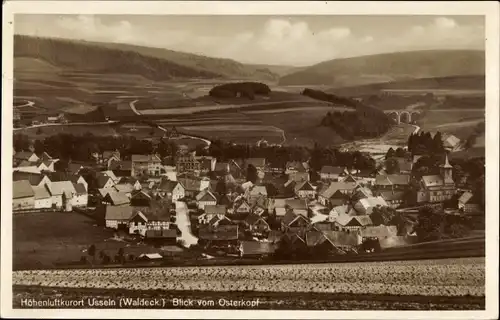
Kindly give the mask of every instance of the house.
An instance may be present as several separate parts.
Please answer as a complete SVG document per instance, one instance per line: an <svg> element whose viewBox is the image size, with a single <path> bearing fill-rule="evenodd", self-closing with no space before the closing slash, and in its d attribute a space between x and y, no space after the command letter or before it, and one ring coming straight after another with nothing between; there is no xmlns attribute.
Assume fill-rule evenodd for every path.
<svg viewBox="0 0 500 320"><path fill-rule="evenodd" d="M443 142L443 146L445 149L446 150L450 152L458 151L462 145L461 140L455 136L451 134L443 134L442 138Z"/></svg>
<svg viewBox="0 0 500 320"><path fill-rule="evenodd" d="M88 203L88 193L86 188L84 184L72 182L75 192L72 197L72 206L75 207L87 207Z"/></svg>
<svg viewBox="0 0 500 320"><path fill-rule="evenodd" d="M196 196L196 200L198 204L198 208L203 210L207 205L216 205L217 201L216 197L212 192L207 189L206 189L202 191Z"/></svg>
<svg viewBox="0 0 500 320"><path fill-rule="evenodd" d="M196 156L194 159L198 161L200 165L200 170L199 168L200 173L205 174L206 174L215 170L216 162L217 164L216 158L209 156Z"/></svg>
<svg viewBox="0 0 500 320"><path fill-rule="evenodd" d="M377 190L381 191L386 190L406 190L410 182L410 174L390 174L386 175L376 175L375 180L374 186Z"/></svg>
<svg viewBox="0 0 500 320"><path fill-rule="evenodd" d="M372 192L369 188L358 185L355 189L351 197L351 201L355 202L359 200L360 199L366 198L373 197L373 193Z"/></svg>
<svg viewBox="0 0 500 320"><path fill-rule="evenodd" d="M26 160L22 160L17 166L13 168L13 171L19 171L23 172L36 173L40 174L41 172L39 165L38 166L36 162L30 162Z"/></svg>
<svg viewBox="0 0 500 320"><path fill-rule="evenodd" d="M297 214L290 210L286 213L281 222L281 230L284 232L288 232L295 233L307 229L310 223L309 219L305 216L298 214Z"/></svg>
<svg viewBox="0 0 500 320"><path fill-rule="evenodd" d="M344 169L343 167L335 166L328 166L324 165L321 169L319 173L322 180L329 180L338 181L340 176L344 175Z"/></svg>
<svg viewBox="0 0 500 320"><path fill-rule="evenodd" d="M303 182L296 184L294 189L296 196L302 199L314 199L316 195L316 193L315 189L309 181L303 181Z"/></svg>
<svg viewBox="0 0 500 320"><path fill-rule="evenodd" d="M109 189L115 186L115 182L112 178L108 176L103 174L99 174L97 178L97 188L100 189Z"/></svg>
<svg viewBox="0 0 500 320"><path fill-rule="evenodd" d="M352 182L331 182L329 186L325 190L320 193L318 197L318 201L324 206L331 206L340 205L345 202L345 197L341 195L349 196L353 193L358 183Z"/></svg>
<svg viewBox="0 0 500 320"><path fill-rule="evenodd" d="M251 208L246 199L242 198L240 198L240 199L234 202L233 211L234 214L247 214L251 212Z"/></svg>
<svg viewBox="0 0 500 320"><path fill-rule="evenodd" d="M118 183L120 179L118 178L117 177L114 173L114 172L110 170L105 170L107 171L102 171L98 174L101 175L102 175L110 177L113 181L114 183Z"/></svg>
<svg viewBox="0 0 500 320"><path fill-rule="evenodd" d="M115 206L107 205L105 209L105 226L108 228L127 230L128 232L129 226L129 222L136 210L136 209L127 204L125 205Z"/></svg>
<svg viewBox="0 0 500 320"><path fill-rule="evenodd" d="M192 153L180 154L178 155L176 159L176 165L177 173L185 173L187 172L192 173L199 174L201 170L201 164L197 157L195 152L190 152Z"/></svg>
<svg viewBox="0 0 500 320"><path fill-rule="evenodd" d="M285 208L289 209L290 210L295 214L300 215L307 218L309 214L309 210L308 208L307 201L304 199L288 199L286 200L285 201Z"/></svg>
<svg viewBox="0 0 500 320"><path fill-rule="evenodd" d="M363 215L370 215L375 207L387 207L388 205L382 197L378 196L379 197L371 197L359 199L354 205L354 208L358 214Z"/></svg>
<svg viewBox="0 0 500 320"><path fill-rule="evenodd" d="M382 191L378 193L380 194L380 196L384 199L388 206L392 207L393 208L397 208L403 204L405 200L405 195L407 194L403 191Z"/></svg>
<svg viewBox="0 0 500 320"><path fill-rule="evenodd" d="M268 257L272 255L276 249L276 245L272 243L268 242L250 241L241 241L239 249L240 251L240 257L253 258L257 258Z"/></svg>
<svg viewBox="0 0 500 320"><path fill-rule="evenodd" d="M307 163L307 162L294 161L290 161L286 163L285 168L285 174L289 176L289 178L293 177L296 173L300 172L302 173L306 173L309 171L309 167Z"/></svg>
<svg viewBox="0 0 500 320"><path fill-rule="evenodd" d="M57 208L62 208L66 211L72 211L73 196L77 193L71 181L52 181L48 186L48 188L52 197L52 201L53 205Z"/></svg>
<svg viewBox="0 0 500 320"><path fill-rule="evenodd" d="M261 235L270 231L270 227L266 220L257 214L253 213L252 213L248 215L244 221L245 224L252 233L256 233Z"/></svg>
<svg viewBox="0 0 500 320"><path fill-rule="evenodd" d="M142 190L140 190L131 194L130 200L130 204L131 206L144 207L149 207L151 203L152 199L151 195L148 194Z"/></svg>
<svg viewBox="0 0 500 320"><path fill-rule="evenodd" d="M214 218L215 217L219 217L217 218L221 219L226 216L227 211L227 207L224 205L218 205L212 204L214 205L206 205L204 209L204 213L199 216L198 220L200 224L208 224L210 220Z"/></svg>
<svg viewBox="0 0 500 320"><path fill-rule="evenodd" d="M397 226L387 226L381 225L379 226L367 226L358 230L357 232L358 236L358 243L360 244L368 240L380 240L388 238L397 236Z"/></svg>
<svg viewBox="0 0 500 320"><path fill-rule="evenodd" d="M246 190L245 195L245 199L246 197L247 201L252 202L254 199L259 198L262 196L267 197L267 190L266 186L260 185L255 185Z"/></svg>
<svg viewBox="0 0 500 320"><path fill-rule="evenodd" d="M367 226L371 226L373 224L369 215L349 216L351 215L339 215L336 219L334 223L340 230L345 231L356 231L361 228L363 228Z"/></svg>
<svg viewBox="0 0 500 320"><path fill-rule="evenodd" d="M386 160L393 159L398 163L398 170L400 174L411 174L412 170L413 164L412 160L406 157L393 157Z"/></svg>
<svg viewBox="0 0 500 320"><path fill-rule="evenodd" d="M159 176L162 168L161 160L158 155L132 155L131 158L132 165L131 176L141 176L145 174L152 176Z"/></svg>
<svg viewBox="0 0 500 320"><path fill-rule="evenodd" d="M130 199L129 198L126 194L116 191L111 191L106 194L102 200L103 203L106 204L115 206L119 206L124 204L128 204L130 203Z"/></svg>
<svg viewBox="0 0 500 320"><path fill-rule="evenodd" d="M13 173L13 181L28 180L31 186L41 186L49 184L51 182L47 175L43 174L29 172L15 171Z"/></svg>
<svg viewBox="0 0 500 320"><path fill-rule="evenodd" d="M184 190L185 197L188 197L193 198L200 193L203 189L201 189L201 181L192 177L181 177L183 178L178 177L178 182L183 186Z"/></svg>
<svg viewBox="0 0 500 320"><path fill-rule="evenodd" d="M251 212L260 216L268 210L268 205L269 201L266 196L261 196L257 198L252 198L252 199L249 203L249 204L251 208Z"/></svg>
<svg viewBox="0 0 500 320"><path fill-rule="evenodd" d="M52 197L48 189L47 185L43 185L39 186L32 186L32 187L34 194L34 209L47 209L52 208Z"/></svg>
<svg viewBox="0 0 500 320"><path fill-rule="evenodd" d="M428 202L433 203L446 201L452 199L456 192L456 187L452 177L452 173L453 167L449 163L447 155L444 164L440 166L440 175L432 175L422 176L420 183L420 187L417 193L417 202L419 203Z"/></svg>
<svg viewBox="0 0 500 320"><path fill-rule="evenodd" d="M151 261L163 259L163 257L161 254L157 253L150 253L146 254L142 254L137 257L137 259L145 261Z"/></svg>
<svg viewBox="0 0 500 320"><path fill-rule="evenodd" d="M479 213L484 211L481 206L481 200L478 192L474 193L470 192L464 192L460 197L458 200L458 209L465 214L474 214Z"/></svg>
<svg viewBox="0 0 500 320"><path fill-rule="evenodd" d="M184 186L180 183L176 181L171 181L166 179L162 179L158 188L159 191L162 196L166 196L167 197L173 201L177 201L185 197L185 191Z"/></svg>
<svg viewBox="0 0 500 320"><path fill-rule="evenodd" d="M341 231L323 231L322 233L329 242L334 245L336 249L342 252L357 252L358 244L358 239L357 234L349 232Z"/></svg>
<svg viewBox="0 0 500 320"><path fill-rule="evenodd" d="M108 170L112 171L115 175L117 177L127 177L132 176L132 161L122 161L114 160L114 157L112 160L111 158L108 166Z"/></svg>
<svg viewBox="0 0 500 320"><path fill-rule="evenodd" d="M124 182L126 183L118 183L114 185L114 188L119 192L125 193L129 198L130 198L133 192L136 191L136 190L132 184L130 183Z"/></svg>
<svg viewBox="0 0 500 320"><path fill-rule="evenodd" d="M107 150L109 151L104 151L102 154L102 162L106 163L106 167L109 168L112 162L120 162L121 160L120 152L118 150L112 151L111 151Z"/></svg>
<svg viewBox="0 0 500 320"><path fill-rule="evenodd" d="M20 210L35 209L35 194L31 185L28 180L19 180L17 181L13 181L13 190L12 188L13 196L13 200L12 204L13 208L13 211Z"/></svg>

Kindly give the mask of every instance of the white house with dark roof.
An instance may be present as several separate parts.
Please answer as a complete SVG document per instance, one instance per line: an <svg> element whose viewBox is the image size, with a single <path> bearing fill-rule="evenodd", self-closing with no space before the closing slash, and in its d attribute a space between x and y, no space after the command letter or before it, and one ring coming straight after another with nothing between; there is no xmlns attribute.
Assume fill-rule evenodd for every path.
<svg viewBox="0 0 500 320"><path fill-rule="evenodd" d="M378 196L377 197L373 197L363 198L359 199L354 205L354 209L361 215L370 215L375 207L387 207L388 205L382 197Z"/></svg>
<svg viewBox="0 0 500 320"><path fill-rule="evenodd" d="M29 181L25 180L21 180L17 181L13 181L12 191L13 193L13 200L12 204L13 208L13 211L19 210L34 209L35 205L35 194Z"/></svg>
<svg viewBox="0 0 500 320"><path fill-rule="evenodd" d="M39 186L33 186L34 198L34 208L37 209L47 209L52 208L52 197L47 186L46 185L43 185Z"/></svg>
<svg viewBox="0 0 500 320"><path fill-rule="evenodd" d="M340 205L336 201L332 201L339 198L341 193L347 196L349 196L352 194L357 186L357 183L353 182L331 182L329 186L321 192L319 196L318 195L318 200L322 205L326 206L335 205ZM334 198L335 194L337 196Z"/></svg>
<svg viewBox="0 0 500 320"><path fill-rule="evenodd" d="M72 200L73 196L76 192L73 185L72 181L53 181L48 187L51 194L52 198L53 205L57 208L63 208L67 211L71 211L72 207Z"/></svg>
<svg viewBox="0 0 500 320"><path fill-rule="evenodd" d="M296 184L294 189L295 191L296 196L302 199L314 199L316 195L316 191L314 186L308 181L303 181L303 182Z"/></svg>
<svg viewBox="0 0 500 320"><path fill-rule="evenodd" d="M215 216L219 219L221 219L226 216L227 211L227 207L224 205L214 205L210 204L212 205L206 205L204 209L205 212L198 217L198 220L200 224L208 224L210 220L212 220Z"/></svg>
<svg viewBox="0 0 500 320"><path fill-rule="evenodd" d="M88 203L88 193L86 188L84 184L72 182L75 192L72 198L72 206L75 207L87 207Z"/></svg>
<svg viewBox="0 0 500 320"><path fill-rule="evenodd" d="M212 205L216 205L217 203L217 198L210 190L206 189L202 191L196 196L196 200L198 204L198 208L203 210L206 206Z"/></svg>
<svg viewBox="0 0 500 320"><path fill-rule="evenodd" d="M369 215L361 215L357 216L345 215L339 215L334 222L337 227L341 230L357 231L358 229L373 225L373 223Z"/></svg>

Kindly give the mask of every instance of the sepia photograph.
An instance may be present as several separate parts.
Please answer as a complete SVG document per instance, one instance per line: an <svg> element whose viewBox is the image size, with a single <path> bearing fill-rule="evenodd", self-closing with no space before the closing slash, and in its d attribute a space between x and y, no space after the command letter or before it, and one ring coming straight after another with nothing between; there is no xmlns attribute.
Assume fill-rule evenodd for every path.
<svg viewBox="0 0 500 320"><path fill-rule="evenodd" d="M207 310L248 317L279 317L279 311L461 311L461 317L477 319L498 310L498 274L498 239L498 11L498 3L480 2L475 10L455 10L442 3L420 14L386 3L372 13L359 9L360 3L319 10L329 3L298 3L285 10L286 4L245 2L216 6L194 2L181 11L181 2L148 4L134 13L132 3L115 1L85 9L81 2L54 2L38 11L14 0L3 18L4 32L2 98L2 303L11 316L37 310L71 312L72 317L94 309L103 317L107 311L122 309L156 311L163 317L174 317L167 310L198 310L189 317L208 318Z"/></svg>

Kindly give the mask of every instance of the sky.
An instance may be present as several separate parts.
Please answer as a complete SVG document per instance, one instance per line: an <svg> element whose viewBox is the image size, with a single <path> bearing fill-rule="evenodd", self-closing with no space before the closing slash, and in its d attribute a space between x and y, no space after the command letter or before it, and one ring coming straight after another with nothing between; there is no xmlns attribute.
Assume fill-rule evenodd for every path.
<svg viewBox="0 0 500 320"><path fill-rule="evenodd" d="M484 50L484 16L349 16L343 15L315 16L236 16L120 15L33 15L23 14L14 16L14 30L16 34L110 42L126 43L194 53L208 56L233 59L245 63L279 65L307 66L331 59L390 52L436 49L473 49Z"/></svg>

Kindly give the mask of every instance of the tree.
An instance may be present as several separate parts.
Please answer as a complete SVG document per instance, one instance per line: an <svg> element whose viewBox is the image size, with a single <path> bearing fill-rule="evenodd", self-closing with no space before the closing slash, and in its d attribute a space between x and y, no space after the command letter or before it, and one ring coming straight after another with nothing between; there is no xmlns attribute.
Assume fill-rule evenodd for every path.
<svg viewBox="0 0 500 320"><path fill-rule="evenodd" d="M393 148L391 147L387 152L385 158L385 159L389 159L395 156L395 152Z"/></svg>
<svg viewBox="0 0 500 320"><path fill-rule="evenodd" d="M436 153L442 153L444 150L442 138L442 134L438 131L434 136L430 150L431 150Z"/></svg>
<svg viewBox="0 0 500 320"><path fill-rule="evenodd" d="M41 127L39 127L36 132L37 135L39 135L43 134L43 131Z"/></svg>
<svg viewBox="0 0 500 320"><path fill-rule="evenodd" d="M396 158L390 158L386 160L385 163L386 170L388 174L393 174L398 173L400 172L400 168L399 163Z"/></svg>
<svg viewBox="0 0 500 320"><path fill-rule="evenodd" d="M441 239L442 235L442 229L444 220L443 215L439 213L433 208L429 206L426 206L419 210L419 215L417 224L415 228L419 241L428 241L437 240Z"/></svg>
<svg viewBox="0 0 500 320"><path fill-rule="evenodd" d="M14 134L13 137L13 146L15 151L17 152L21 151L25 151L29 149L30 145L30 140L28 136L24 134Z"/></svg>
<svg viewBox="0 0 500 320"><path fill-rule="evenodd" d="M257 170L254 165L249 164L247 168L246 180L251 182L254 183L256 182L258 178L258 174Z"/></svg>
<svg viewBox="0 0 500 320"><path fill-rule="evenodd" d="M94 262L95 260L96 248L94 244L92 244L88 249L87 251L88 255L92 257Z"/></svg>
<svg viewBox="0 0 500 320"><path fill-rule="evenodd" d="M37 154L43 153L45 150L45 149L44 145L42 141L37 139L34 143L34 152Z"/></svg>
<svg viewBox="0 0 500 320"><path fill-rule="evenodd" d="M219 180L216 185L215 190L215 192L219 194L219 195L223 195L227 194L227 187L225 181L221 180Z"/></svg>
<svg viewBox="0 0 500 320"><path fill-rule="evenodd" d="M396 216L396 210L393 208L385 206L384 207L380 206L376 206L378 207L374 207L370 217L374 225L389 225L393 221Z"/></svg>

